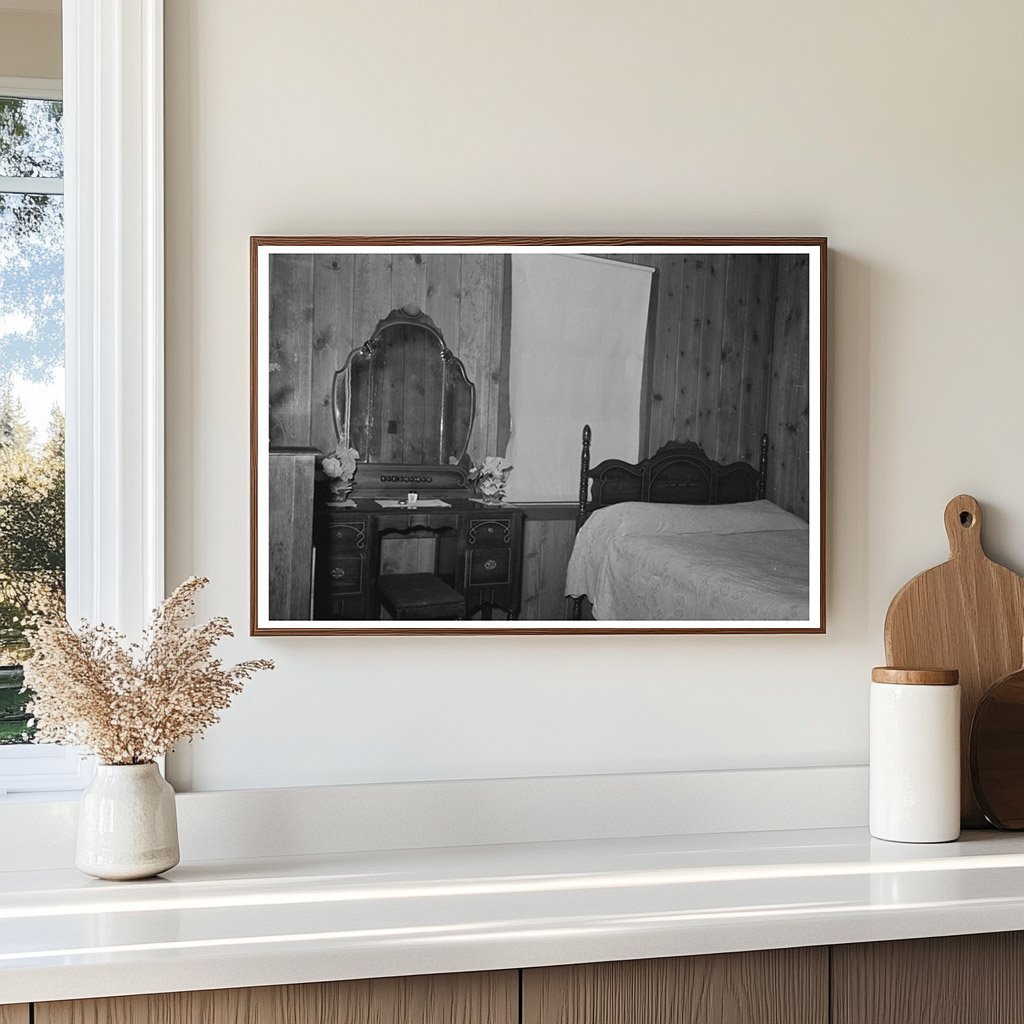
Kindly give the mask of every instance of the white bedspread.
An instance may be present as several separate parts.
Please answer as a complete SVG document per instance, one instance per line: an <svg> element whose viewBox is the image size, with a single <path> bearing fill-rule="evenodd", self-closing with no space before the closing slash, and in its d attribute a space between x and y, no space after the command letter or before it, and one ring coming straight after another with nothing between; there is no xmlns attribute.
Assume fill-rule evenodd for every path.
<svg viewBox="0 0 1024 1024"><path fill-rule="evenodd" d="M578 534L568 568L566 590L569 596L585 595L592 601L596 620L806 620L809 615L809 530L806 522L766 500L735 504L705 506L623 502L594 512Z"/></svg>

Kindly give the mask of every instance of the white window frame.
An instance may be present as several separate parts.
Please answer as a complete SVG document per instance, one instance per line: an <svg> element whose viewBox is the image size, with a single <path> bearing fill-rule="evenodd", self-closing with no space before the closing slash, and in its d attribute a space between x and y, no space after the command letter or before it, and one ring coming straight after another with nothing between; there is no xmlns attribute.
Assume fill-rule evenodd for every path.
<svg viewBox="0 0 1024 1024"><path fill-rule="evenodd" d="M164 597L164 424L163 37L163 0L63 0L63 83L65 146L65 299L67 616L105 622L137 636L150 610ZM66 794L85 787L92 772L92 763L63 748L25 745L0 748L0 793ZM28 89L43 82L18 80Z"/></svg>
<svg viewBox="0 0 1024 1024"><path fill-rule="evenodd" d="M91 765L73 750L49 744L26 744L0 746L0 799L8 793L33 792L37 793L60 792L83 788L91 774ZM0 96L54 101L62 99L62 84L61 80L0 77ZM62 194L64 190L63 178L18 178L0 177L0 192Z"/></svg>

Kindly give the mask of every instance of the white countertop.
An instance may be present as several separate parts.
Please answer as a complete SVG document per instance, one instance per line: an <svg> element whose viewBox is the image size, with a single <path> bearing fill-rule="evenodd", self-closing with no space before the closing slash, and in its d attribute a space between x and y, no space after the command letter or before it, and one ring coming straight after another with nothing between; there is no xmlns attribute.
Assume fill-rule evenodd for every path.
<svg viewBox="0 0 1024 1024"><path fill-rule="evenodd" d="M534 843L182 864L160 879L134 883L97 882L70 870L0 872L0 1004L52 999L505 968L1024 929L1024 836L992 832L966 833L959 843L909 847L870 840L863 829L841 829Z"/></svg>

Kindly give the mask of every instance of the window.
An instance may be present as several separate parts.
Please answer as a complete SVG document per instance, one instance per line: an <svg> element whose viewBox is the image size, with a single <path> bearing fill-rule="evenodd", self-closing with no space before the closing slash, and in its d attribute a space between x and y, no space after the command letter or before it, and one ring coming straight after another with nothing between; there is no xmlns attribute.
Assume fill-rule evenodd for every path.
<svg viewBox="0 0 1024 1024"><path fill-rule="evenodd" d="M65 584L64 417L64 265L63 108L58 86L46 82L10 83L0 80L0 748L3 754L3 776L34 780L31 789L73 786L71 755L49 746L28 747L33 728L25 707L20 663L31 651L31 639L24 626L27 613L42 602L62 604Z"/></svg>
<svg viewBox="0 0 1024 1024"><path fill-rule="evenodd" d="M65 503L66 562L62 573L69 617L111 623L136 636L148 611L163 597L163 119L162 0L134 0L123 4L65 4L62 23L63 53L62 165L66 168L66 190L51 147L45 160L36 148L33 162L12 159L0 172L0 190L6 202L62 211L64 263L64 349L66 409L66 456L62 498ZM64 794L84 786L92 766L71 750L20 742L0 746L0 799L30 799L41 791ZM61 101L61 83L0 79L0 96L20 100ZM24 730L15 708L5 712L13 729ZM56 550L51 548L50 569L61 570ZM35 362L25 370L44 376L44 367ZM0 244L14 245L9 227ZM60 302L42 312L60 315ZM16 138L29 145L20 128Z"/></svg>
<svg viewBox="0 0 1024 1024"><path fill-rule="evenodd" d="M61 100L5 95L0 83L0 745L28 740L32 728L24 712L19 663L30 651L30 639L25 630L26 615L41 602L63 602L65 559L64 494L64 320L63 129Z"/></svg>

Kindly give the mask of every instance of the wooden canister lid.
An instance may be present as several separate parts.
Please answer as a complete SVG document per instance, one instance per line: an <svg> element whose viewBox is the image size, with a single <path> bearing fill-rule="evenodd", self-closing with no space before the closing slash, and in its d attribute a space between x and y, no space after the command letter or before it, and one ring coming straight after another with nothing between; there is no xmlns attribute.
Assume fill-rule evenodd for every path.
<svg viewBox="0 0 1024 1024"><path fill-rule="evenodd" d="M957 685L959 681L959 672L955 669L923 668L909 669L890 667L874 667L871 676L873 682L888 684L917 685Z"/></svg>

